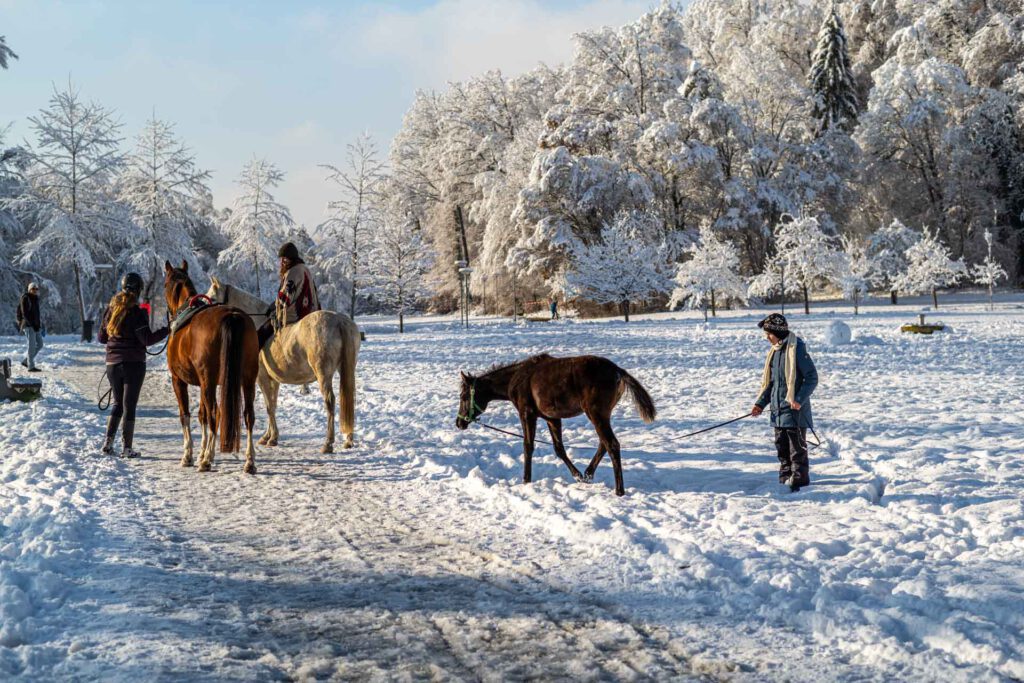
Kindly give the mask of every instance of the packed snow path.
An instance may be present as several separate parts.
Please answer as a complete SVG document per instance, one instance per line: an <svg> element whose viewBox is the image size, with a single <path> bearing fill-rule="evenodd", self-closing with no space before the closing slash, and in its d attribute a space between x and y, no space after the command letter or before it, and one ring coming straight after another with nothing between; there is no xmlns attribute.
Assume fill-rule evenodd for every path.
<svg viewBox="0 0 1024 683"><path fill-rule="evenodd" d="M911 313L880 308L851 322L854 345L824 345L829 315L796 316L824 378L815 400L819 426L831 445L812 454L813 487L793 496L776 488L767 424L746 422L703 438L673 444L673 437L747 409L765 351L750 314L731 315L706 327L694 319L515 326L482 322L466 336L446 322L415 323L405 337L371 321L360 363L359 448L326 456L318 453L323 427L318 395L287 389L281 405L283 446L259 449L257 477L243 476L240 461L219 454L217 471L206 475L178 467L181 438L162 361L152 361L138 443L147 458L132 463L93 455L102 425L90 404L99 374L100 350L66 341L48 348L47 401L3 408L0 568L0 674L6 676L216 679L330 678L497 679L872 679L995 680L1022 676L1024 379L1018 359L1024 314L1011 303L993 315L972 304L944 316L957 332L936 338L911 338L892 331ZM624 451L627 497L612 496L610 467L602 467L593 486L576 485L543 445L532 486L522 486L519 445L484 430L454 431L458 372L540 351L602 353L628 368L648 387L660 407L659 421L646 428L628 406L614 418ZM593 432L583 420L566 425L571 457L583 463L593 453ZM494 407L489 419L514 428L510 408ZM0 355L12 354L15 341L0 341Z"/></svg>

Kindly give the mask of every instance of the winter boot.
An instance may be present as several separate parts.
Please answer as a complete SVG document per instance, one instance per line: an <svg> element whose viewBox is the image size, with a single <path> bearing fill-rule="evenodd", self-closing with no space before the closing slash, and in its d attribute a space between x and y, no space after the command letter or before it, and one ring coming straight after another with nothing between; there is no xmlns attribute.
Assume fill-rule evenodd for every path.
<svg viewBox="0 0 1024 683"><path fill-rule="evenodd" d="M120 422L120 416L112 414L108 419L104 444L100 451L105 455L112 455L114 452L113 442Z"/></svg>
<svg viewBox="0 0 1024 683"><path fill-rule="evenodd" d="M132 448L133 440L135 420L125 420L122 433L123 439L123 449L121 455L122 458L139 458L140 454Z"/></svg>

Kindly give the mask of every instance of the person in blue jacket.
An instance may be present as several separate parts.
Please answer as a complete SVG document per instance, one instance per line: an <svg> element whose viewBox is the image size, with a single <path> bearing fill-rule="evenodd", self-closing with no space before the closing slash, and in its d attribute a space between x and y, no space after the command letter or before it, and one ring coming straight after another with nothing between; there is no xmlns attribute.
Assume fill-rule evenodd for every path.
<svg viewBox="0 0 1024 683"><path fill-rule="evenodd" d="M752 416L759 416L769 405L780 467L778 480L795 491L810 484L806 431L813 426L810 397L818 383L818 374L803 340L790 330L785 316L776 313L768 316L758 323L758 327L764 330L767 340L771 345L765 362L760 393L751 411Z"/></svg>

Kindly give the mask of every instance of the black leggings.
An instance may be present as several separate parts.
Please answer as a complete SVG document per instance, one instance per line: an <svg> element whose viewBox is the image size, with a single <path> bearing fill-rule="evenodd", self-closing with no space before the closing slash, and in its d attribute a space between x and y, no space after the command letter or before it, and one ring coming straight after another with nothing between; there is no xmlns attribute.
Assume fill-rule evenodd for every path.
<svg viewBox="0 0 1024 683"><path fill-rule="evenodd" d="M127 445L131 447L131 437L129 433L134 426L136 410L146 371L146 362L125 362L107 365L107 375L112 391L113 408L108 422L107 437L111 438L115 435L119 423L123 417L125 424L125 434Z"/></svg>

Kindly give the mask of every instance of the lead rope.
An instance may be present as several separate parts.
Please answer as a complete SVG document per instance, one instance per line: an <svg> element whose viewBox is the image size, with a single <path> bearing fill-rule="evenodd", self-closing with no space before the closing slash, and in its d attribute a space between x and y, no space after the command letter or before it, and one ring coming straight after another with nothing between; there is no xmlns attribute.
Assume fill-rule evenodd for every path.
<svg viewBox="0 0 1024 683"><path fill-rule="evenodd" d="M677 441L720 428L751 416L752 412L707 428L685 434L670 441ZM471 423L475 423L493 431L520 438L526 438L521 433L504 430L485 423L479 420L479 412L476 418L460 416L459 417ZM808 450L820 447L824 445L812 427L809 428L817 443L812 443L808 442ZM475 392L475 385L471 387L471 415L474 409L479 410L473 400L473 396ZM535 437L534 440L543 444L553 445L551 442ZM572 447L565 444L566 448Z"/></svg>

